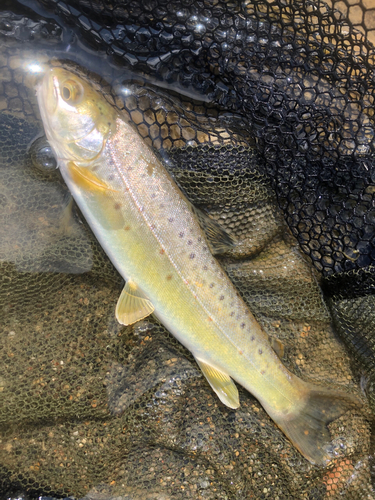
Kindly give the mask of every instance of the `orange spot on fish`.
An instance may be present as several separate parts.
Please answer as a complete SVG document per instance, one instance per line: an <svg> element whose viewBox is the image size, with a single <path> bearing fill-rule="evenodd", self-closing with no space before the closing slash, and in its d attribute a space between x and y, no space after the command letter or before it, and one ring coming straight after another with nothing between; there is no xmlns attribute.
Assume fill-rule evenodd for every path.
<svg viewBox="0 0 375 500"><path fill-rule="evenodd" d="M130 230L130 226L125 226L124 229L126 231Z"/></svg>
<svg viewBox="0 0 375 500"><path fill-rule="evenodd" d="M173 280L172 279L172 275L169 275L166 277L167 281Z"/></svg>
<svg viewBox="0 0 375 500"><path fill-rule="evenodd" d="M160 254L164 254L165 252L166 251L162 248L160 251Z"/></svg>
<svg viewBox="0 0 375 500"><path fill-rule="evenodd" d="M118 210L122 207L121 203L115 203L114 208L116 209L114 210Z"/></svg>

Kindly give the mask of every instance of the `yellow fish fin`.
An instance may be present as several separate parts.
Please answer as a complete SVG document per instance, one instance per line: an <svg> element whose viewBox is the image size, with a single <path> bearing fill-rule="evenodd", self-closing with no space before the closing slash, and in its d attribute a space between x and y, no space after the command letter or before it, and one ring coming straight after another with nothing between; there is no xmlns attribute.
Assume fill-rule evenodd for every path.
<svg viewBox="0 0 375 500"><path fill-rule="evenodd" d="M234 409L238 408L240 406L238 390L235 384L230 377L230 376L218 370L206 362L195 358L204 375L212 388L215 392L221 401L227 406Z"/></svg>
<svg viewBox="0 0 375 500"><path fill-rule="evenodd" d="M116 318L120 324L129 325L134 323L150 315L154 311L154 307L152 304L138 288L137 285L129 280L126 284L118 300L115 313L116 314Z"/></svg>
<svg viewBox="0 0 375 500"><path fill-rule="evenodd" d="M75 162L68 162L68 169L74 183L82 188L86 191L98 191L107 192L107 191L118 192L111 188L102 180L98 178L95 174L90 171L88 167L79 167Z"/></svg>
<svg viewBox="0 0 375 500"><path fill-rule="evenodd" d="M351 409L356 409L362 406L361 402L354 397L345 393L338 391L329 390L306 383L306 394L304 406L295 412L291 411L286 415L274 412L265 406L267 412L302 455L312 463L318 465L326 465L335 458L334 447L331 442L331 436L327 425Z"/></svg>
<svg viewBox="0 0 375 500"><path fill-rule="evenodd" d="M213 255L221 254L227 252L233 248L236 244L229 234L214 220L209 217L206 213L201 210L197 208L192 206L192 211L195 213L202 228L205 233L210 249Z"/></svg>
<svg viewBox="0 0 375 500"><path fill-rule="evenodd" d="M85 192L89 192L96 197L98 201L97 208L95 215L96 220L106 229L115 230L121 229L125 224L125 222L121 208L121 203L112 195L119 192L112 188L86 167L81 167L73 162L69 162L68 167L69 173L74 183Z"/></svg>

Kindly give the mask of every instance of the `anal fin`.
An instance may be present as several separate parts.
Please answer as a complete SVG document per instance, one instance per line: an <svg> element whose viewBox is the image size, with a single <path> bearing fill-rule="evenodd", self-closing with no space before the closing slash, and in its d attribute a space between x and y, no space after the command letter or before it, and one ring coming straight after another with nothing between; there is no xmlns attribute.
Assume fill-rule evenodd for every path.
<svg viewBox="0 0 375 500"><path fill-rule="evenodd" d="M128 280L118 300L115 313L116 314L116 318L120 324L126 325L130 325L150 315L154 311L154 307L151 302L138 288L134 283Z"/></svg>
<svg viewBox="0 0 375 500"><path fill-rule="evenodd" d="M197 362L208 382L219 398L225 405L231 408L235 409L240 406L238 390L235 384L230 376L220 371L213 367L209 364L199 359L195 358Z"/></svg>

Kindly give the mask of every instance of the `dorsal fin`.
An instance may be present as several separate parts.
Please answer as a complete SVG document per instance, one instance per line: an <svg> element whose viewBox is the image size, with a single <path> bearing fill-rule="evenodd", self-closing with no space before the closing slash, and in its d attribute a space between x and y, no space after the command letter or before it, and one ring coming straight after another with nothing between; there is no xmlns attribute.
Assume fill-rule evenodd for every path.
<svg viewBox="0 0 375 500"><path fill-rule="evenodd" d="M196 215L200 224L206 235L207 241L211 250L212 254L219 254L224 253L232 249L235 245L234 241L220 225L214 220L209 217L206 213L201 210L197 208L192 206L192 210Z"/></svg>

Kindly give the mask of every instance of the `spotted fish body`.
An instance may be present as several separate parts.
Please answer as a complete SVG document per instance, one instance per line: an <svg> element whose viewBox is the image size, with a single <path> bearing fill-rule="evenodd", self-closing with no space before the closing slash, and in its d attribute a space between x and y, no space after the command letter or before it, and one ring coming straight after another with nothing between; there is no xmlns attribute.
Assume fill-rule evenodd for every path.
<svg viewBox="0 0 375 500"><path fill-rule="evenodd" d="M185 346L191 351L213 389L227 406L234 408L239 406L238 392L233 380L243 386L257 398L271 417L307 459L314 463L325 464L331 459L328 447L330 439L326 424L347 410L351 398L307 384L286 369L270 345L267 337L212 253L195 211L153 151L147 146L130 123L107 103L103 96L77 74L60 68L54 68L47 71L37 90L38 101L47 137L56 154L62 175L87 221L106 253L127 283L117 305L116 316L121 323L130 324L153 312L163 325Z"/></svg>

